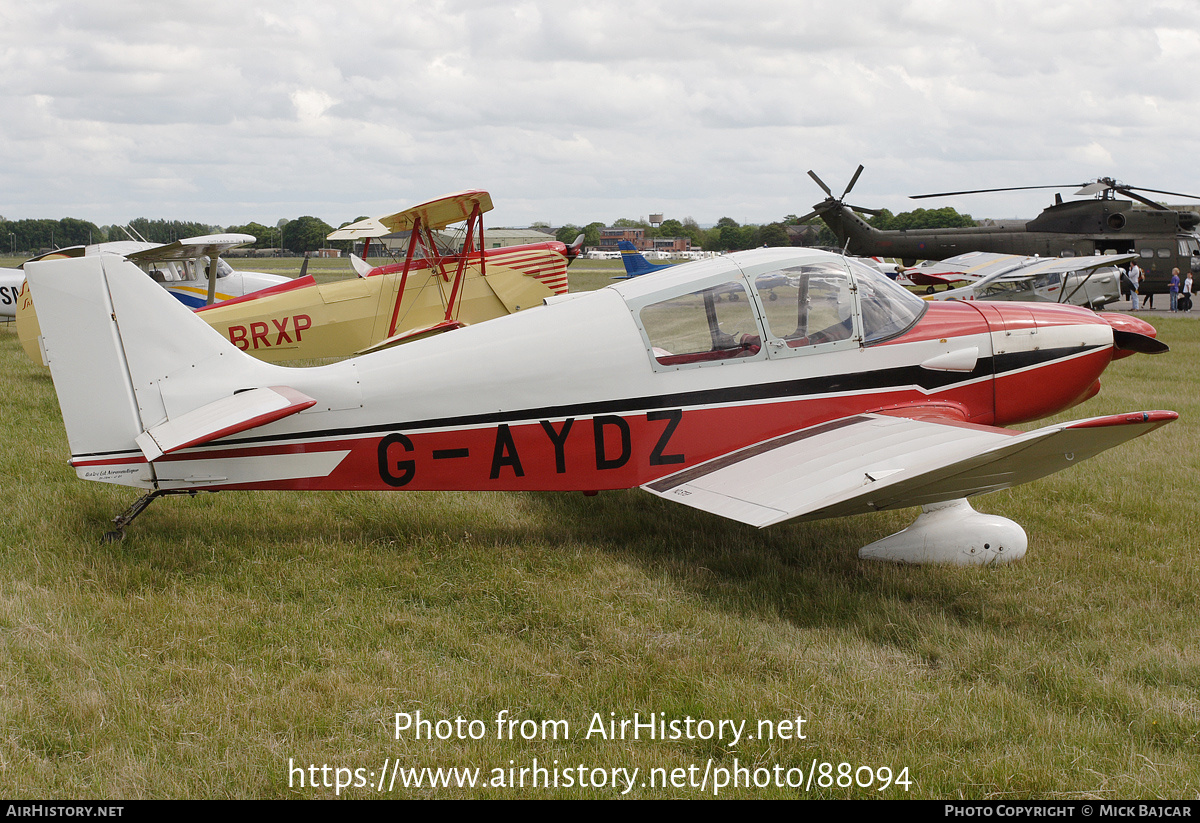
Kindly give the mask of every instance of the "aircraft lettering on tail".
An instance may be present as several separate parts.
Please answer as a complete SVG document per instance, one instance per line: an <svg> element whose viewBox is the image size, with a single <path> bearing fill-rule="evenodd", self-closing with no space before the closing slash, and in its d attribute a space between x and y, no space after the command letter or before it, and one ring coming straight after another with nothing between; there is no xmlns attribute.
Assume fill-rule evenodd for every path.
<svg viewBox="0 0 1200 823"><path fill-rule="evenodd" d="M28 278L43 319L43 339L78 476L141 488L145 494L117 519L113 540L158 496L202 491L284 489L596 491L639 487L657 496L757 527L910 506L925 507L910 529L864 548L862 555L914 562L992 563L1016 559L1026 551L1025 531L1008 519L974 512L966 498L1041 478L1173 421L1174 411L1139 411L1054 424L1023 433L1005 427L1069 409L1099 392L1099 376L1116 358L1165 350L1149 323L1057 304L924 301L859 261L814 250L787 248L740 252L574 295L445 335L319 367L285 368L246 355L121 258L86 258L30 264Z"/></svg>
<svg viewBox="0 0 1200 823"><path fill-rule="evenodd" d="M18 269L0 268L0 316L15 316L21 289L24 282L24 272Z"/></svg>

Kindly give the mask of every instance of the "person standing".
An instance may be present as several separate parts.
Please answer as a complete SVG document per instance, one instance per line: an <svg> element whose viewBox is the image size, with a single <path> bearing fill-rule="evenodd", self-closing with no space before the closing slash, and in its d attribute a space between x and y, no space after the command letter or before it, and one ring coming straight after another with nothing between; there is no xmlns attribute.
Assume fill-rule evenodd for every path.
<svg viewBox="0 0 1200 823"><path fill-rule="evenodd" d="M1170 304L1170 311L1174 313L1178 311L1178 299L1180 287L1180 273L1178 268L1173 268L1169 282Z"/></svg>
<svg viewBox="0 0 1200 823"><path fill-rule="evenodd" d="M1129 268L1128 277L1130 284L1130 289L1131 311L1139 311L1139 293L1141 273L1136 261L1132 261Z"/></svg>
<svg viewBox="0 0 1200 823"><path fill-rule="evenodd" d="M1182 293L1180 299L1180 309L1186 312L1190 312L1192 305L1193 279L1192 273L1189 270L1184 277Z"/></svg>

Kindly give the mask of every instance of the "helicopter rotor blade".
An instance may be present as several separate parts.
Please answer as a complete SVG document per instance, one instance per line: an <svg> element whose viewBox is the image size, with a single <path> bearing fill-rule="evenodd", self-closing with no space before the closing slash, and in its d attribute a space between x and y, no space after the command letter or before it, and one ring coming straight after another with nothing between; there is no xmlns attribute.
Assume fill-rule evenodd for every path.
<svg viewBox="0 0 1200 823"><path fill-rule="evenodd" d="M796 223L798 225L804 224L813 219L821 215L824 210L817 210L811 212L803 217L797 218Z"/></svg>
<svg viewBox="0 0 1200 823"><path fill-rule="evenodd" d="M1167 207L1152 200L1144 196L1140 195L1126 187L1113 186L1113 190L1130 197L1156 210L1168 210Z"/></svg>
<svg viewBox="0 0 1200 823"><path fill-rule="evenodd" d="M867 208L848 204L843 204L849 209L854 211L878 216L883 213L881 210Z"/></svg>
<svg viewBox="0 0 1200 823"><path fill-rule="evenodd" d="M818 177L814 171L810 170L809 169L808 174L830 198L833 198L832 190Z"/></svg>
<svg viewBox="0 0 1200 823"><path fill-rule="evenodd" d="M920 199L961 195L969 194L1024 190L1049 189L1059 189L1076 187L1082 184L1066 184L1064 185L1052 185L996 188L958 191L934 193L911 196L909 199Z"/></svg>
<svg viewBox="0 0 1200 823"><path fill-rule="evenodd" d="M843 193L840 199L844 199L853 188L864 169L864 165L860 164Z"/></svg>
<svg viewBox="0 0 1200 823"><path fill-rule="evenodd" d="M1182 197L1192 199L1200 199L1200 196L1174 192L1153 189L1141 187L1121 186L1115 189L1130 196L1129 191L1141 191L1168 195Z"/></svg>

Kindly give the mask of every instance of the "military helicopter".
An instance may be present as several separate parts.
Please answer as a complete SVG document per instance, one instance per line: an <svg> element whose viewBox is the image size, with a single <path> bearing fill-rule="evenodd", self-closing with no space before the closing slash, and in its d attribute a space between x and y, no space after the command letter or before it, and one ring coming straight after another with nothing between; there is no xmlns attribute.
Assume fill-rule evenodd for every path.
<svg viewBox="0 0 1200 823"><path fill-rule="evenodd" d="M845 200L864 169L860 165L842 195L838 197L811 169L808 174L829 196L798 221L802 223L819 216L831 229L849 254L900 258L910 267L918 260L939 260L970 251L1061 257L1137 253L1144 279L1141 290L1143 294L1167 293L1172 268L1200 274L1200 236L1194 231L1200 222L1198 213L1174 211L1136 192L1146 192L1195 199L1194 195L1128 186L1111 178L1101 178L1089 183L1052 186L1030 186L945 192L912 196L919 199L990 192L1040 189L1080 188L1074 195L1093 197L1087 200L1064 201L1061 195L1037 217L1017 227L1003 226L884 231L873 228L854 212L878 215L880 211L847 204ZM1118 192L1133 200L1115 199ZM1150 208L1134 208L1134 200Z"/></svg>

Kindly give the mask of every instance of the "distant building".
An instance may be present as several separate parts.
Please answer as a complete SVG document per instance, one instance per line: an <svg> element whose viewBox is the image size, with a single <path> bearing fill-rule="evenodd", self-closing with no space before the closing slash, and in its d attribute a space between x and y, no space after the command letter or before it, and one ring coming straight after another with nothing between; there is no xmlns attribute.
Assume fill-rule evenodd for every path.
<svg viewBox="0 0 1200 823"><path fill-rule="evenodd" d="M662 237L646 238L645 229L636 227L607 227L601 229L600 250L607 252L618 252L618 241L627 241L633 244L640 252L657 251L670 253L679 252L686 252L691 250L691 239L687 237Z"/></svg>
<svg viewBox="0 0 1200 823"><path fill-rule="evenodd" d="M645 234L645 229L628 227L606 227L601 229L600 249L604 251L618 251L618 241L628 241L640 250L647 250Z"/></svg>
<svg viewBox="0 0 1200 823"><path fill-rule="evenodd" d="M542 243L554 239L552 231L546 231L536 228L513 229L509 228L493 228L484 230L485 248L497 248L536 243Z"/></svg>
<svg viewBox="0 0 1200 823"><path fill-rule="evenodd" d="M691 238L685 236L683 237L657 237L651 239L652 247L654 251L674 253L679 252L687 252L691 250Z"/></svg>

